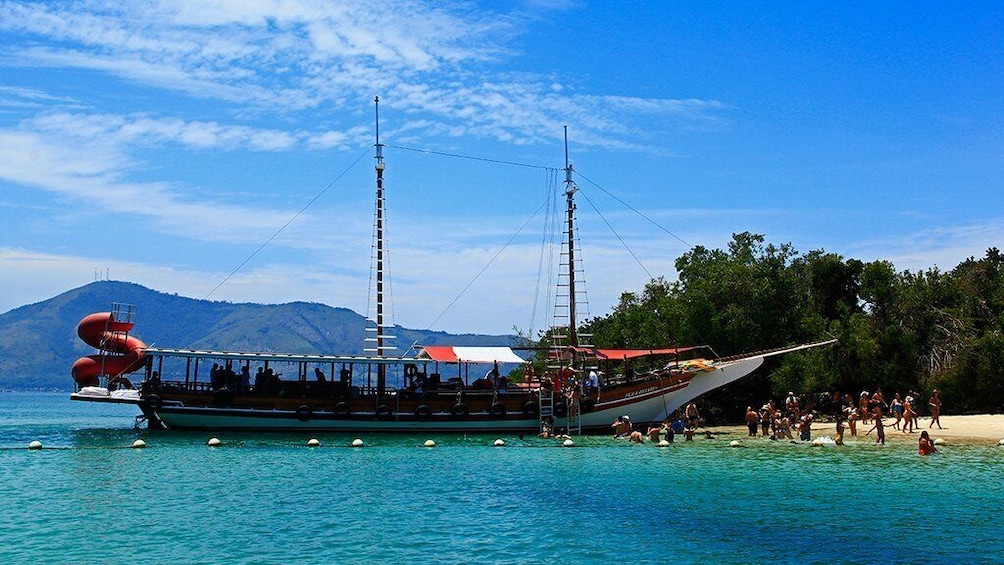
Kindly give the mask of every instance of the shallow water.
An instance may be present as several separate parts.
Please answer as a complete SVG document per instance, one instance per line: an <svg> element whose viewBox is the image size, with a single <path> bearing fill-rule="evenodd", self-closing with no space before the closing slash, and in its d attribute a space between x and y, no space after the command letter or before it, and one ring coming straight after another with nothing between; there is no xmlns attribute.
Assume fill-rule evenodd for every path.
<svg viewBox="0 0 1004 565"><path fill-rule="evenodd" d="M1004 560L1004 543L996 519L1004 500L1004 450L991 446L948 446L932 457L919 457L912 445L873 446L870 442L820 448L759 440L737 449L722 441L698 440L662 448L596 437L577 438L573 449L552 441L506 437L507 447L493 448L494 436L363 436L366 448L349 448L353 435L319 435L322 447L306 448L307 437L299 434L215 434L225 443L216 449L204 445L210 434L133 431L134 407L69 402L66 394L6 393L0 397L0 559L15 563L252 563L325 562L542 563L852 563L999 562ZM137 437L147 440L147 449L128 449ZM47 448L32 452L25 447L37 439ZM421 446L430 437L438 443L433 450Z"/></svg>

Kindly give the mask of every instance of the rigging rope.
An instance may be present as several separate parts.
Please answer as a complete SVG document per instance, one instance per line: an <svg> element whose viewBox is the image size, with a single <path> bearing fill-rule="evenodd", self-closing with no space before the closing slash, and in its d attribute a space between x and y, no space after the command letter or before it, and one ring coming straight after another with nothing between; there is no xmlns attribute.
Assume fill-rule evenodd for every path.
<svg viewBox="0 0 1004 565"><path fill-rule="evenodd" d="M659 229L685 245L689 248L691 245L680 237L670 231L615 195L611 193L598 184L582 174L581 172L576 171L578 176L582 178L600 190L632 211Z"/></svg>
<svg viewBox="0 0 1004 565"><path fill-rule="evenodd" d="M537 216L540 211L546 204L546 202L541 204L510 238L494 255L489 261L460 292L436 317L433 321L428 324L425 329L429 329L439 321L446 313L466 292L494 262L501 254L516 238L530 222Z"/></svg>
<svg viewBox="0 0 1004 565"><path fill-rule="evenodd" d="M225 277L211 290L203 297L203 301L207 299L211 296L254 258L279 235L297 219L312 205L342 178L346 174L360 162L369 152L369 147L344 170L330 182L275 232L242 262Z"/></svg>
<svg viewBox="0 0 1004 565"><path fill-rule="evenodd" d="M552 167L522 163L511 161L499 160L458 154L429 150L394 145L384 144L385 147L393 148L408 151L471 160L498 164L502 164L530 168L550 170L560 170Z"/></svg>
<svg viewBox="0 0 1004 565"><path fill-rule="evenodd" d="M606 218L599 210L585 192L580 190L582 195L590 205L596 213L603 221L622 245L634 259L650 279L654 278L638 257L614 228Z"/></svg>

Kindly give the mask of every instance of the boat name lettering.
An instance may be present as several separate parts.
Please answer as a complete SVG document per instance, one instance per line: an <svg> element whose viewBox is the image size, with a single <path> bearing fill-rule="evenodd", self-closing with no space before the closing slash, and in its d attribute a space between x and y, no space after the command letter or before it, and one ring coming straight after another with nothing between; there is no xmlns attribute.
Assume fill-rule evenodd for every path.
<svg viewBox="0 0 1004 565"><path fill-rule="evenodd" d="M627 393L624 397L628 398L641 395L646 394L657 391L659 387L648 387L640 390Z"/></svg>

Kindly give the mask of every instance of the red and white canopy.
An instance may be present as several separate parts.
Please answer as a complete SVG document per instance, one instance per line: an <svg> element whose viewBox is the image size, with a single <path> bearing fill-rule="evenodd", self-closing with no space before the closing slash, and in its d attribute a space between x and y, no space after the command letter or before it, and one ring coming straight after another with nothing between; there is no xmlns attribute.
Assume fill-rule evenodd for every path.
<svg viewBox="0 0 1004 565"><path fill-rule="evenodd" d="M427 358L438 362L457 363L463 362L478 363L526 363L527 361L517 355L508 347L474 347L452 346L427 346L418 354L418 358Z"/></svg>

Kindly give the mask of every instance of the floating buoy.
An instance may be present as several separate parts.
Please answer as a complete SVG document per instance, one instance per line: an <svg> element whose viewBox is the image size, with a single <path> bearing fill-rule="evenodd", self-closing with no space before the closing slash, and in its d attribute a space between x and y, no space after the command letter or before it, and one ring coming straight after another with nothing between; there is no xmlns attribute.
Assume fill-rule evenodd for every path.
<svg viewBox="0 0 1004 565"><path fill-rule="evenodd" d="M352 444L352 447L363 447L364 443L362 439L356 438L358 439L353 440Z"/></svg>
<svg viewBox="0 0 1004 565"><path fill-rule="evenodd" d="M207 445L210 446L214 447L222 445L222 441L215 437L214 437L212 438L211 438L207 441Z"/></svg>
<svg viewBox="0 0 1004 565"><path fill-rule="evenodd" d="M132 443L132 448L144 448L147 446L146 442L142 439L137 439Z"/></svg>
<svg viewBox="0 0 1004 565"><path fill-rule="evenodd" d="M307 445L309 447L316 447L320 446L320 444L319 440L315 438L312 438L308 440Z"/></svg>
<svg viewBox="0 0 1004 565"><path fill-rule="evenodd" d="M501 439L496 439L493 444L496 447L500 447L505 446L505 442L504 440L500 438Z"/></svg>
<svg viewBox="0 0 1004 565"><path fill-rule="evenodd" d="M424 442L424 446L430 448L435 447L436 443L433 440L429 439Z"/></svg>
<svg viewBox="0 0 1004 565"><path fill-rule="evenodd" d="M29 449L33 449L34 450L40 449L43 447L41 442L36 440L30 442L28 446Z"/></svg>
<svg viewBox="0 0 1004 565"><path fill-rule="evenodd" d="M732 440L729 444L730 447L741 447L742 445L740 441L738 440Z"/></svg>
<svg viewBox="0 0 1004 565"><path fill-rule="evenodd" d="M946 441L942 438L938 438L934 439L933 443L938 446L947 444L946 443Z"/></svg>
<svg viewBox="0 0 1004 565"><path fill-rule="evenodd" d="M573 440L571 439L566 439L565 441L564 439L563 446L566 447L571 447L575 445Z"/></svg>
<svg viewBox="0 0 1004 565"><path fill-rule="evenodd" d="M814 447L820 447L824 444L822 440L817 438L811 441L810 445Z"/></svg>
<svg viewBox="0 0 1004 565"><path fill-rule="evenodd" d="M1004 446L1004 439L1000 439L998 443L999 446Z"/></svg>
<svg viewBox="0 0 1004 565"><path fill-rule="evenodd" d="M660 441L658 444L659 447L666 447L670 445L670 443L668 440L662 439L664 440L660 440Z"/></svg>

